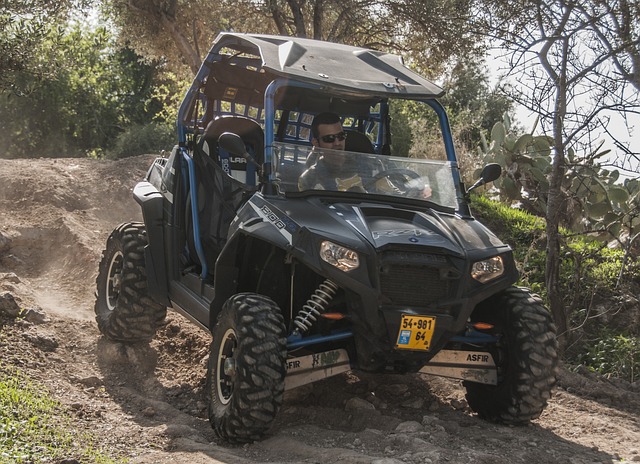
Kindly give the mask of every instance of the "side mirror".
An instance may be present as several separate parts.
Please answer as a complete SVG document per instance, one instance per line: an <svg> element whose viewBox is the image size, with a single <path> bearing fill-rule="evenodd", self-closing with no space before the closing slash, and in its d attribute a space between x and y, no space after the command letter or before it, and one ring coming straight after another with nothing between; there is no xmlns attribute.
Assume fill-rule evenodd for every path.
<svg viewBox="0 0 640 464"><path fill-rule="evenodd" d="M500 165L496 163L491 163L484 166L479 179L465 192L468 194L473 190L487 183L492 182L500 177L502 170Z"/></svg>
<svg viewBox="0 0 640 464"><path fill-rule="evenodd" d="M259 169L261 168L252 156L248 153L244 142L240 136L231 132L223 132L218 139L218 144L220 148L234 155L244 158L249 162L255 165Z"/></svg>

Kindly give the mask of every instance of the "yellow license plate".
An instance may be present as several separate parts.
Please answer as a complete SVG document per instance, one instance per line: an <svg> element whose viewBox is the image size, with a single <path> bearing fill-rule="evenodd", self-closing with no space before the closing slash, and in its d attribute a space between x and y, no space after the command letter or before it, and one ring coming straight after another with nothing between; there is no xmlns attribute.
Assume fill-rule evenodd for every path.
<svg viewBox="0 0 640 464"><path fill-rule="evenodd" d="M396 348L401 349L418 350L429 351L434 332L436 321L436 317L406 315L405 313L402 317L396 345Z"/></svg>

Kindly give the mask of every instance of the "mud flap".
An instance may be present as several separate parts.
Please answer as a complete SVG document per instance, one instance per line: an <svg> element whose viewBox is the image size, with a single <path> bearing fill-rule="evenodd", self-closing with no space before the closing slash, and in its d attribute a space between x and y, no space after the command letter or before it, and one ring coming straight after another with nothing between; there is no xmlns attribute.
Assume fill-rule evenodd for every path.
<svg viewBox="0 0 640 464"><path fill-rule="evenodd" d="M350 361L346 350L342 349L338 349L325 352L299 357L291 358L287 359L286 364L285 390L290 390L297 387L320 380L351 370Z"/></svg>
<svg viewBox="0 0 640 464"><path fill-rule="evenodd" d="M169 307L168 290L166 276L164 246L163 215L163 196L152 184L146 181L141 181L134 187L133 196L135 200L141 207L146 230L148 244L145 248L145 264L147 276L149 295L158 303Z"/></svg>
<svg viewBox="0 0 640 464"><path fill-rule="evenodd" d="M469 381L484 384L493 385L497 385L497 369L493 357L490 353L482 351L477 352L473 351L441 350L418 372Z"/></svg>

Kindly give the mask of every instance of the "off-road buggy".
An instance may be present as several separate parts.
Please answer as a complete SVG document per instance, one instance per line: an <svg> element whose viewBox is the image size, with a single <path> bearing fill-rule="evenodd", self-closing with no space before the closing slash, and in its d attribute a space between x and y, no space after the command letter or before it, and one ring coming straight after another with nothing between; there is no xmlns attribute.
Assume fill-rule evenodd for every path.
<svg viewBox="0 0 640 464"><path fill-rule="evenodd" d="M177 125L180 139L169 157L157 159L134 191L145 222L121 224L110 236L98 270L96 312L100 332L114 340L133 342L151 339L171 307L212 333L208 372L210 422L216 433L230 442L248 442L262 438L279 411L284 391L353 369L371 372L425 372L464 380L469 407L483 418L510 424L524 424L542 414L554 384L557 359L554 326L540 298L513 284L519 279L510 248L472 217L460 175L445 111L436 99L443 90L405 67L399 56L361 48L298 38L224 33L217 38L180 107ZM418 157L401 153L403 128L391 117L407 108L407 100L422 105L432 113L423 120L437 122L426 134ZM315 114L328 111L340 114L346 134L346 151L330 153L312 148L310 126ZM342 157L349 182L319 180L311 188L301 189L300 177L329 156ZM474 187L499 177L499 165L488 165Z"/></svg>

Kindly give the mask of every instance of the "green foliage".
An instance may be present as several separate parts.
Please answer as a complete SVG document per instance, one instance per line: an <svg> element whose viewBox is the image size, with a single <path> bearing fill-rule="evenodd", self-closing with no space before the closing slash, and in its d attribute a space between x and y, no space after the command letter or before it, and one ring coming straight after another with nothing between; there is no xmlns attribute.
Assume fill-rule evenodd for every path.
<svg viewBox="0 0 640 464"><path fill-rule="evenodd" d="M473 152L475 147L481 142L481 134L485 131L490 130L496 120L512 109L512 103L504 97L500 96L496 90L489 87L487 70L481 60L467 58L458 62L447 79L442 85L445 93L439 100L447 111L450 125L452 130L462 172L473 172L477 160L464 155ZM445 159L445 154L439 122L430 107L410 101L394 103L390 109L391 121L393 153L402 156L409 156L418 158Z"/></svg>
<svg viewBox="0 0 640 464"><path fill-rule="evenodd" d="M622 183L618 182L620 171L604 169L598 161L609 152L599 145L583 159L579 158L573 149L569 148L566 154L566 170L561 188L565 200L561 211L556 212L563 218L562 224L574 231L588 233L602 240L614 240L626 252L618 273L618 282L622 279L628 265L635 257L635 243L640 235L640 179L625 179ZM510 203L521 205L530 212L544 217L547 213L547 200L549 189L547 177L551 171L551 157L553 141L550 137L521 134L511 129L509 117L505 115L502 122L495 123L491 131L491 140L489 144L484 137L478 152L485 162L496 162L503 167L503 176L494 182L501 199Z"/></svg>
<svg viewBox="0 0 640 464"><path fill-rule="evenodd" d="M117 47L114 37L104 28L89 30L75 24L62 38L50 39L43 45L38 59L43 63L60 63L52 71L56 77L42 80L29 95L17 96L8 92L0 93L0 156L13 158L22 157L47 157L84 156L88 153L101 150L106 151L113 145L118 135L130 125L150 121L162 108L163 102L153 97L153 86L158 64L143 63L130 49Z"/></svg>
<svg viewBox="0 0 640 464"><path fill-rule="evenodd" d="M116 141L115 146L108 157L115 158L121 158L143 154L160 152L162 150L170 151L176 140L175 129L167 124L155 122L145 125L136 125L128 127L126 131L119 135Z"/></svg>
<svg viewBox="0 0 640 464"><path fill-rule="evenodd" d="M627 336L620 334L615 334L605 330L601 332L594 344L586 346L586 351L579 357L578 361L599 374L617 377L632 382L640 380L640 338L632 336Z"/></svg>
<svg viewBox="0 0 640 464"><path fill-rule="evenodd" d="M65 412L63 407L38 386L32 383L19 371L9 370L0 365L0 460L4 463L23 463L56 461L73 456L83 462L110 463L116 462L92 447L90 438L85 434L73 432L74 428L65 417Z"/></svg>
<svg viewBox="0 0 640 464"><path fill-rule="evenodd" d="M634 263L626 267L623 282L620 277L625 257L625 250L618 248L613 248L595 238L581 235L572 235L565 229L560 230L565 237L560 254L563 258L560 267L560 286L563 292L566 310L577 326L583 322L577 313L624 291L620 284L625 283L628 292L637 293L637 284L640 280L640 265ZM546 237L545 221L541 218L504 203L491 200L483 196L472 195L471 206L478 218L492 230L505 242L512 246L516 262L521 275L520 283L531 288L544 297L546 293L545 287Z"/></svg>
<svg viewBox="0 0 640 464"><path fill-rule="evenodd" d="M491 138L489 142L481 133L481 144L478 149L478 153L485 163L499 163L503 169L503 176L493 183L498 190L501 198L511 203L516 202L523 204L528 211L538 215L544 215L546 211L546 202L549 186L547 176L551 169L551 149L553 141L549 137L526 134L520 135L511 130L510 118L505 114L501 122L496 122L491 129Z"/></svg>
<svg viewBox="0 0 640 464"><path fill-rule="evenodd" d="M57 42L63 32L64 20L70 9L74 7L80 7L87 2L83 0L63 0L53 1L31 0L0 1L0 71L0 91L6 90L18 94L28 93L38 81L51 75L52 68L56 66L57 62L44 62L39 59L42 52L43 43L47 41Z"/></svg>

